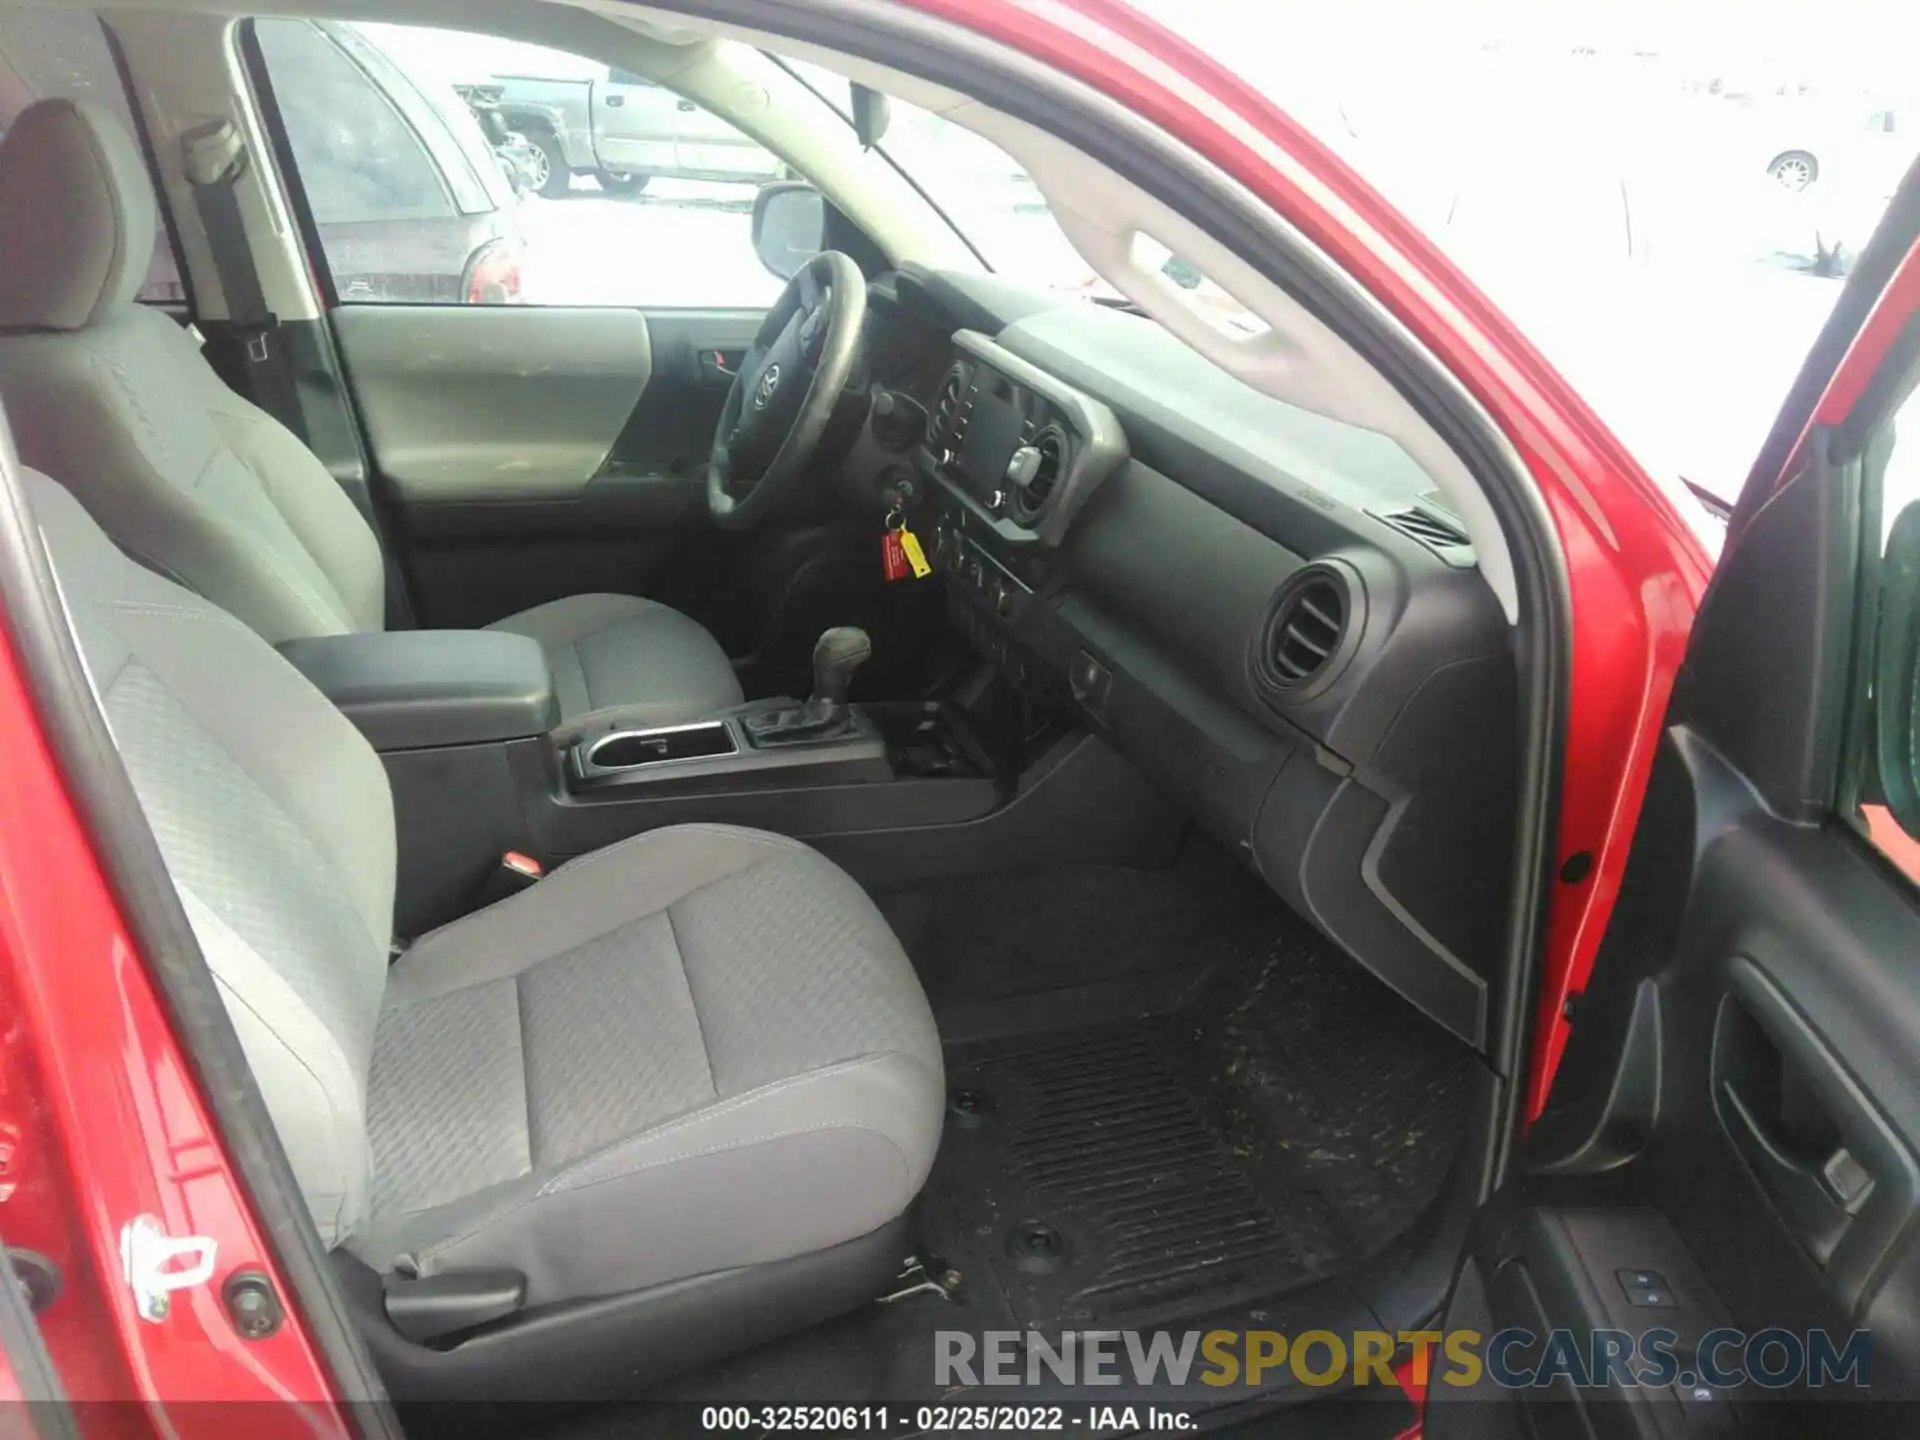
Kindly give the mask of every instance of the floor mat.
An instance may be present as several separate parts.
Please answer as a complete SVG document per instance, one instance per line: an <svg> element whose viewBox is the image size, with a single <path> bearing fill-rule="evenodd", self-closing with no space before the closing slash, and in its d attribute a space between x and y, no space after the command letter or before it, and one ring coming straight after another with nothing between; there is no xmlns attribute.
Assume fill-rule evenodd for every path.
<svg viewBox="0 0 1920 1440"><path fill-rule="evenodd" d="M950 1047L948 1083L957 1103L927 1196L932 1237L962 1271L1000 1291L1019 1328L1139 1328L1210 1314L1299 1288L1362 1260L1404 1230L1437 1195L1462 1138L1472 1062L1467 1052L1295 917L1264 904L1262 945L1209 968L1172 1013Z"/></svg>
<svg viewBox="0 0 1920 1440"><path fill-rule="evenodd" d="M952 1399L934 1385L935 1332L1268 1325L1294 1331L1342 1322L1313 1285L1382 1250L1436 1199L1463 1139L1476 1061L1470 1052L1352 962L1215 847L1195 845L1166 871L1067 865L1040 873L957 877L876 896L913 958L946 1035L950 1109L939 1157L917 1208L920 1253L941 1258L964 1278L955 1302L928 1297L872 1307L731 1359L655 1392L688 1401Z"/></svg>

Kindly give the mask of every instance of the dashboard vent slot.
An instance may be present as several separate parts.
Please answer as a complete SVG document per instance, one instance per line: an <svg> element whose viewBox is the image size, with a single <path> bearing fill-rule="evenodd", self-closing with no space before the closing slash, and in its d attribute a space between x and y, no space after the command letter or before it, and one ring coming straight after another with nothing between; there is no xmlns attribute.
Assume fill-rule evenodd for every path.
<svg viewBox="0 0 1920 1440"><path fill-rule="evenodd" d="M942 380L929 420L928 435L935 449L956 450L964 434L966 418L970 407L970 372L966 366L956 363Z"/></svg>
<svg viewBox="0 0 1920 1440"><path fill-rule="evenodd" d="M1065 434L1058 425L1049 424L1029 441L1039 456L1038 465L1033 477L1023 489L1017 487L1012 491L1017 518L1028 522L1037 517L1052 494L1062 475L1067 457L1067 442Z"/></svg>
<svg viewBox="0 0 1920 1440"><path fill-rule="evenodd" d="M1059 479L1064 464L1066 448L1065 438L1057 427L1049 426L1036 437L1034 444L1040 455L1039 465L1032 480L1027 487L1027 502L1035 512L1046 503Z"/></svg>
<svg viewBox="0 0 1920 1440"><path fill-rule="evenodd" d="M1427 546L1439 549L1455 549L1469 547L1470 539L1457 525L1426 509L1418 507L1409 508L1381 514L1379 518L1403 533Z"/></svg>
<svg viewBox="0 0 1920 1440"><path fill-rule="evenodd" d="M1341 654L1349 619L1347 589L1338 577L1326 569L1306 571L1285 590L1268 625L1263 655L1268 680L1280 691L1299 691L1321 677Z"/></svg>

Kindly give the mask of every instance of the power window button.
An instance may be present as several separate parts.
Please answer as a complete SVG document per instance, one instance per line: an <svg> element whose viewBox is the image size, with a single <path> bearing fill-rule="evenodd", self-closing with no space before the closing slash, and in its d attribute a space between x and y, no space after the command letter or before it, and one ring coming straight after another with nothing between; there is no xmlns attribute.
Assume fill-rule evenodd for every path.
<svg viewBox="0 0 1920 1440"><path fill-rule="evenodd" d="M1636 1307L1665 1309L1677 1308L1678 1303L1670 1290L1664 1288L1644 1287L1629 1287L1626 1292L1629 1304Z"/></svg>
<svg viewBox="0 0 1920 1440"><path fill-rule="evenodd" d="M1703 1382L1690 1385L1676 1385L1673 1390L1681 1411L1690 1428L1710 1432L1724 1432L1732 1429L1734 1418L1726 1392Z"/></svg>

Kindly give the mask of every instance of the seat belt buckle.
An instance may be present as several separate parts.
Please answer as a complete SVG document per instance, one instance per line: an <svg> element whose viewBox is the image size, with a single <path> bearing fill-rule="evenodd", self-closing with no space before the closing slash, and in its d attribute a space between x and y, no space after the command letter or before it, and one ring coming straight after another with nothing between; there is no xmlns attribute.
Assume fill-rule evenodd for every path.
<svg viewBox="0 0 1920 1440"><path fill-rule="evenodd" d="M476 898L478 906L486 906L508 898L536 884L544 875L544 866L535 858L522 852L509 850L503 853L499 862L482 885Z"/></svg>

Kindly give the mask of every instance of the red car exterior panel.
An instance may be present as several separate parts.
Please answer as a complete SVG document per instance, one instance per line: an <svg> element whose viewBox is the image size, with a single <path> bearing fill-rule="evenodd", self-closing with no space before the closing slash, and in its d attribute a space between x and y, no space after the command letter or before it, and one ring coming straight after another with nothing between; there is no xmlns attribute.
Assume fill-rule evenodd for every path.
<svg viewBox="0 0 1920 1440"><path fill-rule="evenodd" d="M333 1385L298 1322L291 1295L271 1262L239 1177L228 1160L47 746L11 645L0 646L0 873L0 1004L4 1004L4 1095L0 1095L10 1193L0 1207L7 1243L43 1251L61 1267L67 1291L42 1317L42 1332L70 1399L80 1403L140 1397L166 1407L164 1425L178 1436L347 1434L329 1402ZM177 1293L164 1323L140 1319L117 1252L120 1230L141 1213L155 1216L171 1236L205 1235L218 1245L212 1283ZM240 1339L219 1296L225 1278L243 1268L266 1272L292 1313L276 1334L257 1342ZM137 1433L151 1417L125 1406L88 1413L114 1430ZM256 1404L240 1417L234 1404L292 1400L304 1404Z"/></svg>

